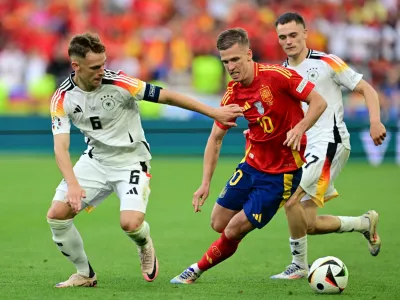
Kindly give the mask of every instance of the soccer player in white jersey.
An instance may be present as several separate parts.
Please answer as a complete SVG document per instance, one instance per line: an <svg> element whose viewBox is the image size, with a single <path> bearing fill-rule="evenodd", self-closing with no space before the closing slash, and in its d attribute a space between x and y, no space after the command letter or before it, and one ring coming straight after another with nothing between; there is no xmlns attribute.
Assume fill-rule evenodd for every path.
<svg viewBox="0 0 400 300"><path fill-rule="evenodd" d="M204 114L229 126L236 125L231 120L243 115L241 108L236 105L218 108L212 108L188 97L130 77L121 72L115 72L105 69L106 56L105 47L96 35L84 34L72 38L68 51L73 72L61 85L54 94L51 101L52 128L54 136L54 146L56 161L64 178L57 188L50 208L47 214L47 220L51 229L53 240L61 252L78 270L68 280L58 283L55 287L92 286L97 285L97 279L85 253L81 237L73 223L73 218L83 209L90 211L114 191L120 200L120 225L127 235L137 246L139 254L142 274L145 280L152 281L158 276L158 262L151 237L149 224L144 220L150 191L149 185L150 177L150 149L144 135L136 101L143 100L173 105ZM85 135L88 147L73 168L69 153L70 137L70 121Z"/></svg>
<svg viewBox="0 0 400 300"><path fill-rule="evenodd" d="M305 233L312 234L323 234L337 232L361 232L367 240L370 253L375 257L380 251L381 242L376 230L379 216L373 209L361 216L355 217L323 215L317 217L317 209L323 207L325 202L339 195L334 186L334 181L345 165L349 157L350 151L350 136L343 119L343 106L341 85L364 96L370 117L370 135L376 146L381 145L386 135L386 130L380 119L380 111L378 95L372 86L362 79L362 74L357 73L338 57L334 55L308 49L306 45L307 31L303 18L298 13L286 13L279 17L275 24L280 45L288 56L283 66L295 70L306 79L314 83L316 91L327 101L328 105L326 110L312 128L307 131L307 142L306 155L307 163L303 167L303 174L299 189L296 193L297 197L285 204L285 208L289 225L292 262L284 272L270 277L280 279L294 279L306 277L308 272L307 249L307 237ZM305 214L299 215L291 210L294 205L298 205L300 200Z"/></svg>

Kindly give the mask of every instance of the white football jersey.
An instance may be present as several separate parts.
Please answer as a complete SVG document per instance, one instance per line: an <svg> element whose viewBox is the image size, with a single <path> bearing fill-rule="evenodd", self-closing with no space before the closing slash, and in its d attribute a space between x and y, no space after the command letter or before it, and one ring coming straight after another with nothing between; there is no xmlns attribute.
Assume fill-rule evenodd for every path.
<svg viewBox="0 0 400 300"><path fill-rule="evenodd" d="M151 159L148 143L145 138L136 101L148 96L155 92L155 86L128 76L121 72L115 72L106 69L101 84L95 91L85 92L79 88L72 79L74 72L63 82L53 95L51 102L52 130L54 135L62 133L70 133L70 121L84 134L88 147L86 152L89 157L94 158L104 165L125 166L141 161L147 161Z"/></svg>
<svg viewBox="0 0 400 300"><path fill-rule="evenodd" d="M341 85L353 90L360 81L363 75L358 73L353 70L343 61L339 57L310 49L305 60L297 66L293 67L288 64L288 60L284 61L284 66L290 69L293 69L306 79L315 84L315 89L327 102L327 108L311 129L306 132L308 145L322 141L337 143L341 143L348 149L350 149L350 135L343 120L344 112ZM303 103L303 108L306 113L308 107L307 103Z"/></svg>

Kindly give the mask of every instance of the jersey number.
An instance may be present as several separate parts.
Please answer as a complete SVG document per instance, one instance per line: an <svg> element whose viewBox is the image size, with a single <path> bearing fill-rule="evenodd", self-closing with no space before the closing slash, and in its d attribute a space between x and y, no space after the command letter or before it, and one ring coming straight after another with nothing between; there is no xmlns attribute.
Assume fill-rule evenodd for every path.
<svg viewBox="0 0 400 300"><path fill-rule="evenodd" d="M140 172L139 170L133 170L130 175L130 179L129 183L132 184L138 184L139 182L140 174L139 176Z"/></svg>
<svg viewBox="0 0 400 300"><path fill-rule="evenodd" d="M269 133L273 132L274 128L271 118L267 116L264 116L260 118L257 118L257 124L258 122L263 129L264 133Z"/></svg>
<svg viewBox="0 0 400 300"><path fill-rule="evenodd" d="M93 130L97 130L102 129L102 125L99 117L98 116L94 116L89 118L92 125Z"/></svg>
<svg viewBox="0 0 400 300"><path fill-rule="evenodd" d="M320 158L314 155L312 155L310 156L314 159L312 160L307 162L307 165L306 163L305 168L308 168L311 164L316 163L319 159ZM306 158L311 154L309 153L304 157Z"/></svg>

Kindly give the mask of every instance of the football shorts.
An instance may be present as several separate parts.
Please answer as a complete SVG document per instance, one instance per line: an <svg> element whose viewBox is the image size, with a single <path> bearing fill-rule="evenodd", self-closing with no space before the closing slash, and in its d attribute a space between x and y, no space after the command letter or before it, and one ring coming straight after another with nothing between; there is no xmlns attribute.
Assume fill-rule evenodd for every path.
<svg viewBox="0 0 400 300"><path fill-rule="evenodd" d="M334 186L334 181L346 164L349 158L350 150L340 143L321 142L313 144L307 146L305 156L307 163L303 165L303 173L300 185L307 194L301 201L306 201L312 199L319 207L323 207L325 202L339 195Z"/></svg>
<svg viewBox="0 0 400 300"><path fill-rule="evenodd" d="M120 210L132 210L145 213L147 207L150 190L149 186L151 175L149 174L150 166L148 162L140 162L124 167L103 166L97 160L90 158L85 154L80 157L73 169L76 177L80 185L86 192L86 198L82 198L82 207L89 211L98 205L115 190L120 202ZM63 179L56 189L53 201L56 200L65 202L68 189L67 182Z"/></svg>
<svg viewBox="0 0 400 300"><path fill-rule="evenodd" d="M280 207L287 201L297 188L301 180L302 169L300 168L293 172L282 174L272 174L259 171L245 162L239 164L235 172L225 185L217 200L218 204L228 209L239 211L243 209L249 221L257 228L262 228L270 221Z"/></svg>

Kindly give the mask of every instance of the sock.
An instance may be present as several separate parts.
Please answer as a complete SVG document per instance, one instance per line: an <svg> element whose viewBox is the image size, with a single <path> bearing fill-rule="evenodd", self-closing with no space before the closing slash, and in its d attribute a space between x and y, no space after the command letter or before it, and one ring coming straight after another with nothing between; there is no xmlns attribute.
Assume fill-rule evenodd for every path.
<svg viewBox="0 0 400 300"><path fill-rule="evenodd" d="M94 277L94 272L92 268L89 263L88 259L84 250L82 238L73 223L73 219L63 220L47 219L49 225L51 229L53 236L53 240L56 244L63 255L70 261L74 264L79 274L88 277Z"/></svg>
<svg viewBox="0 0 400 300"><path fill-rule="evenodd" d="M369 230L369 224L370 226L369 219L367 218L362 216L354 217L338 216L339 219L341 223L340 229L336 232L340 233L357 231L355 232L364 232Z"/></svg>
<svg viewBox="0 0 400 300"><path fill-rule="evenodd" d="M307 235L299 239L294 239L290 238L289 240L290 242L290 246L292 254L292 263L296 264L300 267L304 269L308 270L307 249Z"/></svg>
<svg viewBox="0 0 400 300"><path fill-rule="evenodd" d="M127 232L126 233L130 239L131 239L135 242L138 247L146 247L147 243L148 244L150 237L150 227L149 225L145 220L140 227L136 230L135 231Z"/></svg>
<svg viewBox="0 0 400 300"><path fill-rule="evenodd" d="M241 240L230 240L226 237L223 231L220 238L213 243L198 263L198 267L201 271L205 271L213 267L233 255L236 251Z"/></svg>

